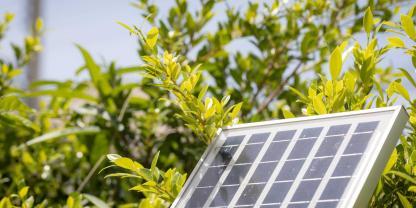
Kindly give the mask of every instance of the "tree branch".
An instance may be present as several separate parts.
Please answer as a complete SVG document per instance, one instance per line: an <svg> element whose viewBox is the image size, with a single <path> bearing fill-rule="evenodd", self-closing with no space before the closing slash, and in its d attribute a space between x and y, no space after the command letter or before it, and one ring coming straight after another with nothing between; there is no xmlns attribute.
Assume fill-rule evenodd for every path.
<svg viewBox="0 0 416 208"><path fill-rule="evenodd" d="M282 82L281 83L265 100L260 106L257 111L257 113L259 113L263 111L263 110L267 108L267 107L273 99L281 93L284 87L294 75L295 75L302 65L302 62L299 62L297 66L296 66L291 74Z"/></svg>

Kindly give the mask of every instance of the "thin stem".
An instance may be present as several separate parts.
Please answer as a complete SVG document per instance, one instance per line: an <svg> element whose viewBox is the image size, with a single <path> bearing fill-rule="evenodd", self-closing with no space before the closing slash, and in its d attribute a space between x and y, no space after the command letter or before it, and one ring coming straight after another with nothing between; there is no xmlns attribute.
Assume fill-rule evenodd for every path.
<svg viewBox="0 0 416 208"><path fill-rule="evenodd" d="M299 62L298 64L290 75L270 94L260 106L258 109L256 114L257 114L261 112L265 109L267 108L267 107L275 97L277 97L282 91L284 87L294 75L295 75L302 65L302 62Z"/></svg>
<svg viewBox="0 0 416 208"><path fill-rule="evenodd" d="M102 155L97 161L94 165L92 169L90 171L87 176L83 181L76 191L76 192L80 193L83 189L92 176L96 171L101 164L104 160L105 159L105 155Z"/></svg>

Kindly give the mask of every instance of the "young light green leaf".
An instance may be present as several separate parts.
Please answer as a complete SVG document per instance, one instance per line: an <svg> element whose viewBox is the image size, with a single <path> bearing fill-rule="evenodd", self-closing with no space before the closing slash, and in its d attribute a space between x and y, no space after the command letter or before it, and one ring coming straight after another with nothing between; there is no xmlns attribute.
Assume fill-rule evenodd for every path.
<svg viewBox="0 0 416 208"><path fill-rule="evenodd" d="M411 39L416 40L416 33L415 26L411 17L407 15L402 14L400 18L401 20L401 24L405 32Z"/></svg>
<svg viewBox="0 0 416 208"><path fill-rule="evenodd" d="M158 37L159 33L159 31L157 27L152 27L147 34L146 41L148 45L151 49L153 49L157 42Z"/></svg>
<svg viewBox="0 0 416 208"><path fill-rule="evenodd" d="M390 171L387 173L392 174L398 176L406 180L411 183L416 184L416 179L412 177L405 173L397 171Z"/></svg>
<svg viewBox="0 0 416 208"><path fill-rule="evenodd" d="M411 99L408 91L401 83L397 82L396 81L395 87L395 91L408 101L410 101L410 99Z"/></svg>
<svg viewBox="0 0 416 208"><path fill-rule="evenodd" d="M329 65L330 69L331 76L333 80L336 80L340 73L342 68L342 57L341 52L339 47L336 47L334 51L332 53L330 57Z"/></svg>
<svg viewBox="0 0 416 208"><path fill-rule="evenodd" d="M241 102L237 104L236 104L233 109L230 115L231 118L233 119L237 117L237 115L239 112L241 108L243 103Z"/></svg>
<svg viewBox="0 0 416 208"><path fill-rule="evenodd" d="M22 199L27 195L29 188L30 187L27 186L23 187L23 188L19 190L18 194L21 199Z"/></svg>
<svg viewBox="0 0 416 208"><path fill-rule="evenodd" d="M371 11L370 7L368 7L365 12L365 14L363 20L363 25L366 32L368 34L370 33L373 27L373 15Z"/></svg>
<svg viewBox="0 0 416 208"><path fill-rule="evenodd" d="M72 196L69 196L67 199L67 203L66 204L68 208L73 208L74 206L74 200Z"/></svg>
<svg viewBox="0 0 416 208"><path fill-rule="evenodd" d="M397 194L401 203L404 208L411 208L413 207L411 203L409 202L407 198L398 192Z"/></svg>
<svg viewBox="0 0 416 208"><path fill-rule="evenodd" d="M313 106L316 113L321 114L326 114L327 112L325 105L322 100L320 96L315 96L313 99Z"/></svg>
<svg viewBox="0 0 416 208"><path fill-rule="evenodd" d="M388 38L387 39L387 40L391 46L399 48L401 48L405 47L405 43L400 39L402 38L396 37L390 37Z"/></svg>
<svg viewBox="0 0 416 208"><path fill-rule="evenodd" d="M154 157L151 164L151 168L152 170L156 168L157 162L159 157L160 151L158 151Z"/></svg>
<svg viewBox="0 0 416 208"><path fill-rule="evenodd" d="M295 117L293 113L288 110L284 109L282 109L282 111L284 118L287 118L285 119L290 118L294 118Z"/></svg>
<svg viewBox="0 0 416 208"><path fill-rule="evenodd" d="M402 68L399 68L399 69L408 80L416 89L416 82L412 75L406 70ZM413 73L416 73L416 72L413 71ZM415 77L416 75L416 74L414 75Z"/></svg>
<svg viewBox="0 0 416 208"><path fill-rule="evenodd" d="M21 148L25 146L25 145L29 146L35 144L49 140L66 136L76 134L93 134L98 133L102 130L100 128L92 126L93 127L75 128L68 128L55 131L47 133L38 137L32 139L28 141L24 144L19 146Z"/></svg>
<svg viewBox="0 0 416 208"><path fill-rule="evenodd" d="M409 190L407 191L414 192L416 193L416 186L411 186L407 189Z"/></svg>

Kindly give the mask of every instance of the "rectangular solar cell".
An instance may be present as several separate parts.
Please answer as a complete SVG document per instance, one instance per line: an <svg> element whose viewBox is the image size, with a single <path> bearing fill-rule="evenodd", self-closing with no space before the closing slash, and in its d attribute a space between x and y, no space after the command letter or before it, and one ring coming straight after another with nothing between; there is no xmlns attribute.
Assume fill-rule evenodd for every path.
<svg viewBox="0 0 416 208"><path fill-rule="evenodd" d="M334 208L339 207L366 207L382 171L409 117L401 106L384 108L289 119L237 125L222 129L213 143L209 146L187 181L184 187L172 207L202 208L209 207L291 207L295 208L310 207Z"/></svg>

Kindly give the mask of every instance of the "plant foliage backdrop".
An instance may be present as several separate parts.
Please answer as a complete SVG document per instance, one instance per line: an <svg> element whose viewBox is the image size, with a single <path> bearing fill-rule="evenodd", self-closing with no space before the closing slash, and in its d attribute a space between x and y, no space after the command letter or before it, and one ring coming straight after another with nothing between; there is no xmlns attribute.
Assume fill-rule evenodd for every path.
<svg viewBox="0 0 416 208"><path fill-rule="evenodd" d="M241 8L234 8L231 1L201 0L199 9L189 11L187 0L177 0L167 14L159 14L159 6L147 0L140 0L131 4L140 11L143 21L133 25L120 24L138 44L138 66L118 66L115 61L105 64L97 62L83 46L76 45L85 62L76 73L87 73L90 77L83 81L66 81L42 80L32 83L28 89L20 89L13 83L34 54L41 51L42 20L38 20L31 33L19 44L2 43L0 50L10 47L14 53L13 59L0 57L0 174L0 208L7 207L168 207L176 197L205 148L213 139L218 128L240 122L250 122L389 106L399 103L404 104L410 115L410 120L386 167L368 207L416 207L416 96L410 92L416 92L416 46L415 7L408 1L382 0L359 1L353 0L336 1L316 0L249 2ZM391 51L400 51L412 65L408 68L398 68L379 63L383 59L396 60ZM14 15L7 12L0 24L0 41L5 35ZM30 108L23 101L31 97L41 97L38 110ZM126 76L138 76L140 81L126 82ZM244 46L233 52L229 47L236 43ZM144 31L140 25L151 24L151 29ZM362 34L365 40L359 42L355 39ZM222 20L214 20L215 15L224 16ZM383 45L382 36L387 36L387 43Z"/></svg>

